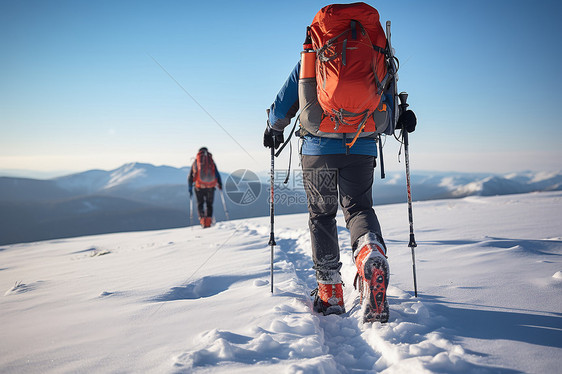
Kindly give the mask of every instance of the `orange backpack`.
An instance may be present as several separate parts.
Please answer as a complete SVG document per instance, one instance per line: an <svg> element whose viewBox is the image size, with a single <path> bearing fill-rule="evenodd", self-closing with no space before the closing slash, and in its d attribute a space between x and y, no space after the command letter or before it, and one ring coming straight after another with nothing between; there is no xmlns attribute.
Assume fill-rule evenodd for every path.
<svg viewBox="0 0 562 374"><path fill-rule="evenodd" d="M194 176L195 184L196 188L214 188L218 182L216 177L216 173L215 164L212 158L212 154L208 152L206 148L202 148L198 153L194 165Z"/></svg>
<svg viewBox="0 0 562 374"><path fill-rule="evenodd" d="M312 41L312 47L317 53L315 72L317 85L317 98L323 112L319 130L325 133L352 133L353 141L347 145L351 147L361 132L376 132L374 117L375 111L386 111L386 106L381 101L381 96L391 80L387 68L388 58L387 39L379 20L379 14L376 9L364 3L354 3L352 4L335 4L324 7L316 15L310 27L310 34Z"/></svg>

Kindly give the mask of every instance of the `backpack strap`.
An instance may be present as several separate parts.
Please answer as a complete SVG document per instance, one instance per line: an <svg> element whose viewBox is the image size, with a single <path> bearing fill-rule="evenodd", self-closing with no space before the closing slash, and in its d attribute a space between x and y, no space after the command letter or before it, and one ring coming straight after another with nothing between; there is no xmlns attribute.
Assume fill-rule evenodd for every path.
<svg viewBox="0 0 562 374"><path fill-rule="evenodd" d="M317 54L317 57L320 62L327 62L332 60L336 58L338 54L332 54L331 56L327 56L326 53L329 48L341 37L349 32L349 30L345 30L345 31L334 37L328 40L323 46L316 50Z"/></svg>
<svg viewBox="0 0 562 374"><path fill-rule="evenodd" d="M362 112L358 113L350 112L343 109L336 110L332 108L334 122L336 123L334 130L338 129L340 124L351 126L355 126L355 124L349 123L344 120L345 117L353 117L364 116L359 124L359 127L366 122L369 115L368 109Z"/></svg>
<svg viewBox="0 0 562 374"><path fill-rule="evenodd" d="M374 50L382 54L383 54L388 57L389 55L388 49L386 48L382 48L378 46L373 44L372 46Z"/></svg>
<svg viewBox="0 0 562 374"><path fill-rule="evenodd" d="M350 22L351 38L353 40L357 40L357 24L359 25L361 29L363 34L365 33L364 29L360 22L356 21L352 19ZM348 39L347 38L343 40L342 53L342 63L345 67L346 63L346 57L347 43Z"/></svg>
<svg viewBox="0 0 562 374"><path fill-rule="evenodd" d="M351 142L346 144L347 147L350 148L354 145L358 138L360 134L363 130L366 124L366 119L367 121L368 116L366 115L358 127L358 129L353 138Z"/></svg>
<svg viewBox="0 0 562 374"><path fill-rule="evenodd" d="M351 36L353 40L355 40L357 39L356 22L355 20L351 20L350 24L351 30Z"/></svg>
<svg viewBox="0 0 562 374"><path fill-rule="evenodd" d="M384 78L379 82L378 78L373 68L373 71L375 76L375 80L379 93L383 92L388 86L393 76L393 74L389 68L390 63L387 62L387 72ZM373 44L373 49L378 52L384 55L386 59L392 58L391 54L389 50L388 41L387 45L383 48Z"/></svg>

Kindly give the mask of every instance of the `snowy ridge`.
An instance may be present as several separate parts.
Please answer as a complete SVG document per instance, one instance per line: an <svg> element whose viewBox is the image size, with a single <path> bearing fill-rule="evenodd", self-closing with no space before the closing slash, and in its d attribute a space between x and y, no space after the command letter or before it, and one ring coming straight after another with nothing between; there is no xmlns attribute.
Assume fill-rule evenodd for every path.
<svg viewBox="0 0 562 374"><path fill-rule="evenodd" d="M53 179L59 187L66 189L70 191L76 190L80 190L91 193L100 192L106 192L111 189L126 188L131 190L156 186L183 185L187 183L187 176L190 168L178 168L167 166L156 166L144 163L132 162L110 171L93 170L56 178Z"/></svg>
<svg viewBox="0 0 562 374"><path fill-rule="evenodd" d="M146 171L143 167L135 168L136 164L134 163L124 165L124 166L116 170L111 173L109 182L102 188L109 189L116 186L124 184L138 178L146 177Z"/></svg>
<svg viewBox="0 0 562 374"><path fill-rule="evenodd" d="M491 176L460 186L456 186L451 189L451 194L455 197L460 197L476 195L481 195L485 196L507 194L512 194L528 192L518 183L508 179L492 176Z"/></svg>
<svg viewBox="0 0 562 374"><path fill-rule="evenodd" d="M0 299L0 320L5 338L0 340L0 372L52 373L71 372L253 373L370 373L375 372L422 373L548 373L557 371L562 348L562 233L560 228L562 192L547 193L432 201L413 204L416 227L419 298L413 298L406 206L402 204L377 207L388 247L391 274L388 294L391 314L389 324L361 324L357 292L353 288L354 266L351 259L349 238L340 215L338 219L346 315L325 317L312 312L310 290L316 286L312 264L306 214L276 216L276 234L274 294L269 293L269 218L258 218L219 223L209 229L185 228L135 233L111 234L0 247L0 286L5 290Z"/></svg>

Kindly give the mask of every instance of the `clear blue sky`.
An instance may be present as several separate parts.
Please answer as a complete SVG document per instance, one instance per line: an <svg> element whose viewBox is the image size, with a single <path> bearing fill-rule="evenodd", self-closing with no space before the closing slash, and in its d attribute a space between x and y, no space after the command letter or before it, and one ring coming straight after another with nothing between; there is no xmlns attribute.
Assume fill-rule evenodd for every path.
<svg viewBox="0 0 562 374"><path fill-rule="evenodd" d="M299 56L306 27L320 8L331 2L302 0L256 1L12 1L0 1L0 169L20 169L81 171L94 168L111 169L132 161L179 166L188 165L200 145L209 146L222 172L243 168L267 170L270 154L261 146L266 111ZM411 137L411 167L426 170L500 172L562 169L562 125L557 108L561 105L562 7L558 1L393 1L367 2L377 8L383 21L392 20L393 44L401 63L399 89L409 92L411 105L419 119L418 129ZM387 168L398 168L396 141L388 139ZM154 60L167 70L172 79Z"/></svg>

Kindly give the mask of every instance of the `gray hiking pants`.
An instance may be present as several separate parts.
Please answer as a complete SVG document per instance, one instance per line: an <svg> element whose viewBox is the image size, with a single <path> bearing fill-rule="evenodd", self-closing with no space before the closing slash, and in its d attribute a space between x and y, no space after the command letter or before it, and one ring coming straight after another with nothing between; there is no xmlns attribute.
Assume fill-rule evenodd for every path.
<svg viewBox="0 0 562 374"><path fill-rule="evenodd" d="M382 236L379 222L373 208L372 189L375 160L374 156L358 155L322 155L316 156L302 155L303 183L307 195L309 216L309 227L311 236L312 256L318 280L341 268L336 217L339 199L347 226L350 232L352 245L364 234L372 232Z"/></svg>
<svg viewBox="0 0 562 374"><path fill-rule="evenodd" d="M195 192L197 200L197 205L198 213L199 217L213 217L213 207L215 188L212 188L195 188Z"/></svg>

